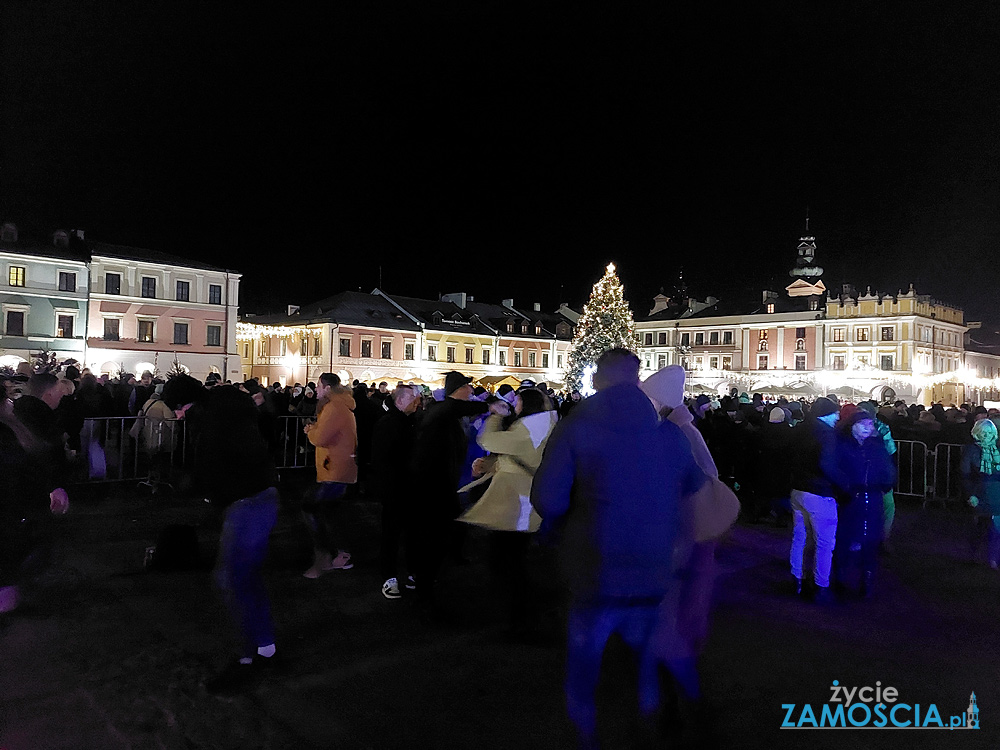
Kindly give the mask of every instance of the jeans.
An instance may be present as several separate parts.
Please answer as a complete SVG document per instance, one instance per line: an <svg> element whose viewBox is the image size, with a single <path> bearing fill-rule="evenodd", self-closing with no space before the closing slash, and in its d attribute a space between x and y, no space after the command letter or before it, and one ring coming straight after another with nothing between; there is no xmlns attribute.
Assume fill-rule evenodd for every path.
<svg viewBox="0 0 1000 750"><path fill-rule="evenodd" d="M613 633L617 632L636 655L639 663L638 688L639 710L645 716L651 716L657 708L660 700L657 665L649 647L650 638L657 624L660 600L604 599L586 602L575 602L571 607L568 620L566 694L568 715L585 746L596 741L596 710L595 695L600 675L602 659L606 644Z"/></svg>
<svg viewBox="0 0 1000 750"><path fill-rule="evenodd" d="M279 500L277 490L271 487L253 496L236 501L226 509L214 578L243 641L244 657L254 657L259 647L270 645L275 642L274 628L271 616L269 599L263 582L262 569L267 553L269 537L277 518Z"/></svg>
<svg viewBox="0 0 1000 750"><path fill-rule="evenodd" d="M801 580L804 576L804 562L810 552L814 552L814 579L817 586L824 588L830 586L830 575L833 553L836 542L837 518L837 505L835 499L793 489L791 493L791 505L794 517L794 525L790 561L792 575Z"/></svg>
<svg viewBox="0 0 1000 750"><path fill-rule="evenodd" d="M343 507L341 501L346 492L347 484L338 482L318 482L308 490L302 507L315 549L336 556L338 552L337 536L334 531L335 527L343 525Z"/></svg>

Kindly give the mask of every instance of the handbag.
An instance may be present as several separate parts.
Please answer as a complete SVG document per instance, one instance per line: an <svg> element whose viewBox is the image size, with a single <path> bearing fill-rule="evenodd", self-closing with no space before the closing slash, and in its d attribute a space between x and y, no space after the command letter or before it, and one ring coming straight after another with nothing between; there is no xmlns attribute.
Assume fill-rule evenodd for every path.
<svg viewBox="0 0 1000 750"><path fill-rule="evenodd" d="M734 492L718 478L708 477L707 482L692 496L693 514L693 534L695 542L703 542L719 538L730 528L737 518L740 508L739 500Z"/></svg>

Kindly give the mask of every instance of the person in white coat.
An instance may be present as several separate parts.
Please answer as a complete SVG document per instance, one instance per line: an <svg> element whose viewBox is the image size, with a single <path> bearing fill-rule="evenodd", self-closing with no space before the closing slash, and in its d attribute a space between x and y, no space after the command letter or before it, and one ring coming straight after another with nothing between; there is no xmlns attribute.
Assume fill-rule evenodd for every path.
<svg viewBox="0 0 1000 750"><path fill-rule="evenodd" d="M536 615L533 591L527 569L526 556L532 533L538 530L542 520L529 502L533 477L540 463L546 442L558 419L546 395L537 389L528 388L518 391L514 406L514 420L507 429L503 429L505 406L501 400L491 405L492 414L485 423L477 439L481 447L496 457L488 488L480 500L459 517L460 521L492 530L490 542L490 568L510 599L510 626L512 635L529 635L535 625Z"/></svg>

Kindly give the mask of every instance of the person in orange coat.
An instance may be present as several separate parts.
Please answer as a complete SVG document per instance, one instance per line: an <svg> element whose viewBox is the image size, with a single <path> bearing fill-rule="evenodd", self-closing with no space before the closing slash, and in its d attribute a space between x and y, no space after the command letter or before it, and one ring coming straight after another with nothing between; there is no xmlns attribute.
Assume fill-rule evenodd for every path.
<svg viewBox="0 0 1000 750"><path fill-rule="evenodd" d="M347 485L357 483L358 469L356 460L357 442L357 428L354 414L355 402L350 390L341 387L339 375L324 372L319 378L316 391L318 400L316 421L307 423L303 428L309 441L316 449L316 484L308 491L303 503L303 510L313 539L314 563L303 575L307 578L316 578L332 570L346 570L354 567L349 553L337 547L334 533Z"/></svg>

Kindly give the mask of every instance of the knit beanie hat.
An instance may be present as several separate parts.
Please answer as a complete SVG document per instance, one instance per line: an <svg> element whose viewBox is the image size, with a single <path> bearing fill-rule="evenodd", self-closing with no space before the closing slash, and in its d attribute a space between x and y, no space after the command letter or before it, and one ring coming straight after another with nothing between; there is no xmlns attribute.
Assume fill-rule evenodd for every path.
<svg viewBox="0 0 1000 750"><path fill-rule="evenodd" d="M780 407L775 407L770 411L769 416L769 422L774 423L781 423L785 421L786 415L784 410Z"/></svg>
<svg viewBox="0 0 1000 750"><path fill-rule="evenodd" d="M809 415L817 418L830 415L839 411L838 407L834 402L829 399L824 397L816 398Z"/></svg>

